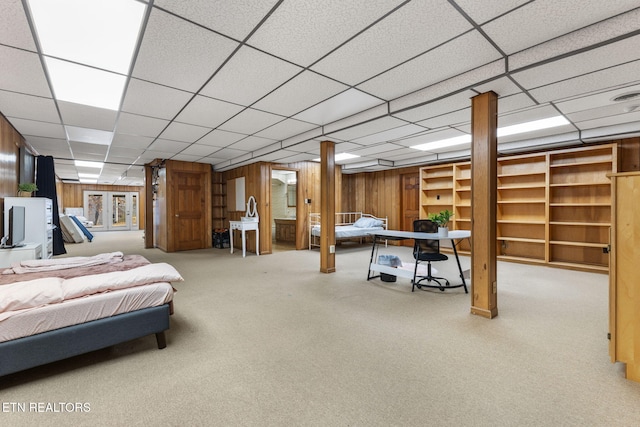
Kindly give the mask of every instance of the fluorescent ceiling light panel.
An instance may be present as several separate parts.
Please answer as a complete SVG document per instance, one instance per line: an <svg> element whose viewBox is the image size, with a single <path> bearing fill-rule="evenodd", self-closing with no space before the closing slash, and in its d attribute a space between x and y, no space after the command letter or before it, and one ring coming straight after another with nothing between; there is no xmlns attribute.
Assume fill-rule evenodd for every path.
<svg viewBox="0 0 640 427"><path fill-rule="evenodd" d="M444 148L449 148L454 146L466 144L471 142L471 135L468 134L442 140L435 141L414 146L410 147L411 148L423 151L429 151Z"/></svg>
<svg viewBox="0 0 640 427"><path fill-rule="evenodd" d="M339 153L334 156L334 160L337 162L351 159L360 157L360 156L352 154L346 153ZM318 162L322 160L319 158L315 159L312 160Z"/></svg>
<svg viewBox="0 0 640 427"><path fill-rule="evenodd" d="M87 161L75 160L74 163L76 167L84 167L102 169L103 165L105 164L101 162Z"/></svg>
<svg viewBox="0 0 640 427"><path fill-rule="evenodd" d="M69 140L70 141L80 142L101 145L110 145L113 138L113 132L70 126L65 126Z"/></svg>
<svg viewBox="0 0 640 427"><path fill-rule="evenodd" d="M569 124L569 122L564 116L556 116L549 118L543 119L524 123L508 126L497 129L497 136L499 137L535 131Z"/></svg>
<svg viewBox="0 0 640 427"><path fill-rule="evenodd" d="M569 124L569 122L564 116L557 116L529 122L503 127L497 129L497 136L499 137L535 131ZM470 143L472 139L471 135L464 135L460 136L436 141L409 147L423 151L430 151L438 149L447 148Z"/></svg>
<svg viewBox="0 0 640 427"><path fill-rule="evenodd" d="M85 184L97 184L97 179L79 179L79 182Z"/></svg>
<svg viewBox="0 0 640 427"><path fill-rule="evenodd" d="M144 3L133 0L28 0L32 18L41 48L55 97L59 100L113 110L118 110L138 37L146 6Z"/></svg>
<svg viewBox="0 0 640 427"><path fill-rule="evenodd" d="M45 58L45 61L55 96L59 100L111 110L118 110L126 82L125 76L50 58Z"/></svg>
<svg viewBox="0 0 640 427"><path fill-rule="evenodd" d="M46 55L64 59L123 74L128 73L147 4L134 0L28 0L29 6L42 51Z"/></svg>
<svg viewBox="0 0 640 427"><path fill-rule="evenodd" d="M98 174L80 173L78 173L78 177L81 179L93 179L97 180L98 179L100 175Z"/></svg>

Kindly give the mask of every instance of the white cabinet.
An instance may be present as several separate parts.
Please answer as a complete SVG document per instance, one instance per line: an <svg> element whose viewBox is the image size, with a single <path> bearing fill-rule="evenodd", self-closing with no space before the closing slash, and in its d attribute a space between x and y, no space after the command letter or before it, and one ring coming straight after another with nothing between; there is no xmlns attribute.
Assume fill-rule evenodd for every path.
<svg viewBox="0 0 640 427"><path fill-rule="evenodd" d="M38 243L29 243L24 246L11 248L0 249L0 267L3 268L10 267L12 263L29 260L40 259L42 258L42 245Z"/></svg>
<svg viewBox="0 0 640 427"><path fill-rule="evenodd" d="M37 243L42 245L42 251L41 258L45 259L53 257L53 228L54 230L52 200L48 198L38 197L5 197L4 216L4 229L8 231L8 215L9 209L13 206L25 206L25 243Z"/></svg>

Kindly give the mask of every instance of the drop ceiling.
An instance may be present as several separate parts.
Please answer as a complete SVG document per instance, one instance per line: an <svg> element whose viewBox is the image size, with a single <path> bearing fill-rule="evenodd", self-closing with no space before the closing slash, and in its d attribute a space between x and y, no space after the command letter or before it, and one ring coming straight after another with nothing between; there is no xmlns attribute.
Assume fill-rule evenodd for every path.
<svg viewBox="0 0 640 427"><path fill-rule="evenodd" d="M0 111L23 136L36 154L54 156L57 175L64 181L75 182L82 171L73 160L105 161L98 183L142 185L144 164L158 158L208 163L218 172L260 161L286 163L318 159L321 140L335 141L337 151L361 156L342 162L345 172L389 169L469 157L470 144L426 152L416 150L411 146L470 133L470 97L492 90L498 94L499 127L561 115L570 122L557 128L500 138L497 145L502 153L581 144L640 134L640 96L614 101L619 96L640 92L640 6L637 0L537 0L533 1L407 0L160 0L143 2L147 8L124 95L117 111L60 101L54 97L24 1L3 0L0 7ZM65 130L68 126L115 133L109 146L74 141Z"/></svg>

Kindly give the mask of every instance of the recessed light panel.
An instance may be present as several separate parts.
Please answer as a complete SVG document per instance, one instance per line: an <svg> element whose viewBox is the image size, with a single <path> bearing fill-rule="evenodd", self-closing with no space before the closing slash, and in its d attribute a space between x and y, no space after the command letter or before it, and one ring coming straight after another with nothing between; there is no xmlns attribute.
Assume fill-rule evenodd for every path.
<svg viewBox="0 0 640 427"><path fill-rule="evenodd" d="M45 56L45 61L55 96L60 100L114 110L118 109L133 56L146 6L144 3L133 0L28 0L29 8L42 52Z"/></svg>

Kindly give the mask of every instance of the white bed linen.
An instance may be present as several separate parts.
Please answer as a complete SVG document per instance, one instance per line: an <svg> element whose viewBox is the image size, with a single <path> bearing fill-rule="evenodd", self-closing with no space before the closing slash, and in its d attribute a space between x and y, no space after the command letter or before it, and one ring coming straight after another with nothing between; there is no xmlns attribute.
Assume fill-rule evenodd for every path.
<svg viewBox="0 0 640 427"><path fill-rule="evenodd" d="M23 311L0 322L0 342L16 339L48 331L137 310L149 307L160 306L173 300L173 288L170 283L160 282L151 284L116 290L68 300L58 303Z"/></svg>
<svg viewBox="0 0 640 427"><path fill-rule="evenodd" d="M384 230L384 227L372 227L366 228L360 227L356 227L352 225L348 225L344 226L335 226L335 235L336 239L340 239L356 237L363 237L367 236L367 233L379 230ZM312 236L320 236L320 226L314 226L311 230Z"/></svg>

